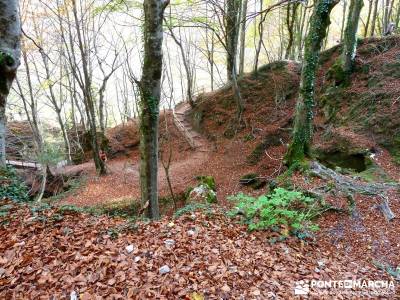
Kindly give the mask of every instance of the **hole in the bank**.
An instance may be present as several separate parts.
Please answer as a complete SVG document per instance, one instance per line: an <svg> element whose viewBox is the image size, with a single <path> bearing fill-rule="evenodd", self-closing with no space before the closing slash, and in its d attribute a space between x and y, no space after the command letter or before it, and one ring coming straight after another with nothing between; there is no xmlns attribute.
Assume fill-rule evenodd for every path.
<svg viewBox="0 0 400 300"><path fill-rule="evenodd" d="M335 152L319 154L319 161L327 167L334 169L338 167L345 169L351 169L357 172L362 172L366 170L367 166L366 160L364 154L349 154L338 151Z"/></svg>

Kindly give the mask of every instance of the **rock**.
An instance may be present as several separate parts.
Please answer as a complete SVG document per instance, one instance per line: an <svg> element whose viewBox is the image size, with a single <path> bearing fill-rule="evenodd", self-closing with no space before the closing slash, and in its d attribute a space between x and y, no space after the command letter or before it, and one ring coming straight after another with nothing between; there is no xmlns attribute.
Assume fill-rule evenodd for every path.
<svg viewBox="0 0 400 300"><path fill-rule="evenodd" d="M188 201L190 202L203 203L216 203L217 201L217 197L216 192L209 187L205 184L201 184L194 188L193 188L188 197Z"/></svg>
<svg viewBox="0 0 400 300"><path fill-rule="evenodd" d="M171 248L175 245L175 241L171 239L168 239L164 241L164 243L167 248Z"/></svg>
<svg viewBox="0 0 400 300"><path fill-rule="evenodd" d="M70 294L70 300L78 300L78 296L76 292L74 291L73 290Z"/></svg>
<svg viewBox="0 0 400 300"><path fill-rule="evenodd" d="M190 237L191 236L195 235L196 232L193 230L188 230L187 233Z"/></svg>
<svg viewBox="0 0 400 300"><path fill-rule="evenodd" d="M127 245L129 246L125 246L127 247L125 248L128 253L129 254L133 252L134 250L134 245Z"/></svg>
<svg viewBox="0 0 400 300"><path fill-rule="evenodd" d="M171 270L169 266L167 265L162 266L160 269L159 267L159 271L160 275L163 275L169 273Z"/></svg>
<svg viewBox="0 0 400 300"><path fill-rule="evenodd" d="M136 263L140 261L141 259L141 257L140 256L136 256L134 259L135 264Z"/></svg>

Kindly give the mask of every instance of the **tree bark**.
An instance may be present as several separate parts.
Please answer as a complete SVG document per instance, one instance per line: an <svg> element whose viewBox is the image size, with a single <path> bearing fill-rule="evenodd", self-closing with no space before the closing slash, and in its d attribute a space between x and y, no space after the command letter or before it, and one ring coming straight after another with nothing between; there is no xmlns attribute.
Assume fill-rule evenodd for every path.
<svg viewBox="0 0 400 300"><path fill-rule="evenodd" d="M148 204L148 216L152 219L159 219L160 215L158 200L158 136L159 106L161 90L161 81L163 62L162 48L163 40L163 27L162 29L164 11L169 2L164 0L144 0L144 55L142 75L139 85L141 94L140 109L140 159L141 157L140 170L141 196L143 205Z"/></svg>
<svg viewBox="0 0 400 300"><path fill-rule="evenodd" d="M375 0L374 7L374 8L371 24L371 36L374 36L375 32L376 23L377 17L378 4L379 0Z"/></svg>
<svg viewBox="0 0 400 300"><path fill-rule="evenodd" d="M368 11L367 19L364 30L364 38L366 38L368 34L368 31L371 17L373 2L373 0L369 0Z"/></svg>
<svg viewBox="0 0 400 300"><path fill-rule="evenodd" d="M285 59L293 59L293 51L292 51L294 39L294 26L296 18L296 14L299 3L288 4L287 9L286 22L288 33L288 43L286 48Z"/></svg>
<svg viewBox="0 0 400 300"><path fill-rule="evenodd" d="M246 40L246 30L247 12L248 0L243 0L241 14L242 15L241 20L241 26L240 43L239 64L239 76L242 76L244 73L244 62L245 58Z"/></svg>
<svg viewBox="0 0 400 300"><path fill-rule="evenodd" d="M299 96L296 107L295 120L294 127L293 138L285 158L286 162L289 166L304 160L305 156L310 154L310 145L312 141L313 127L314 90L315 86L315 75L319 61L319 56L323 40L327 33L327 29L330 23L330 13L333 8L340 0L320 0L315 4L313 14L310 21L310 29L306 39L304 59L301 75L300 90Z"/></svg>
<svg viewBox="0 0 400 300"><path fill-rule="evenodd" d="M356 53L357 41L357 35L358 25L360 17L360 13L363 6L364 5L363 0L351 0L349 10L346 27L344 34L344 39L342 55L343 70L347 78L348 78L352 71Z"/></svg>
<svg viewBox="0 0 400 300"><path fill-rule="evenodd" d="M225 31L227 58L227 77L228 81L232 81L232 76L234 69L234 65L236 61L237 50L239 31L239 24L240 14L241 0L227 0L226 5L225 27Z"/></svg>
<svg viewBox="0 0 400 300"><path fill-rule="evenodd" d="M17 0L0 0L0 166L5 166L6 162L5 144L6 144L5 138L6 134L6 102L12 83L15 78L18 67L20 64L20 54L21 48L20 44L21 26Z"/></svg>
<svg viewBox="0 0 400 300"><path fill-rule="evenodd" d="M76 0L72 0L72 4L74 21L76 32L77 34L78 46L81 57L82 62L83 78L81 84L83 95L84 103L89 125L89 130L91 142L93 157L96 169L99 175L106 175L106 170L105 164L100 157L99 151L100 149L97 136L96 115L93 96L92 91L92 81L89 63L86 51L84 50L87 48L85 42L83 35L81 31L77 9ZM74 48L71 46L72 50Z"/></svg>

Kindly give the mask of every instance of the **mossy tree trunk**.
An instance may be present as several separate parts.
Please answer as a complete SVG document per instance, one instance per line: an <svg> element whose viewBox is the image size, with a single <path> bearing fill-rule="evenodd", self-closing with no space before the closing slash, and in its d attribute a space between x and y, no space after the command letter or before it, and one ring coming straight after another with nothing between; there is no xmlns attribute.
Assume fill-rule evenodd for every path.
<svg viewBox="0 0 400 300"><path fill-rule="evenodd" d="M364 0L351 0L349 10L343 41L342 62L343 70L347 78L351 74L353 67L354 62L356 53L357 39L358 24L359 24L361 10L364 4Z"/></svg>
<svg viewBox="0 0 400 300"><path fill-rule="evenodd" d="M158 138L159 106L161 90L162 61L163 27L162 28L164 11L169 2L168 0L144 0L144 14L145 18L144 25L144 55L142 77L139 84L141 93L140 110L140 155L141 159L140 168L141 198L144 205L148 204L148 216L152 219L159 219L160 215L158 200Z"/></svg>
<svg viewBox="0 0 400 300"><path fill-rule="evenodd" d="M21 27L17 0L0 0L0 166L4 166L6 163L5 142L6 130L6 117L5 113L6 109L6 102L12 83L15 78L18 67L20 63L20 56L21 48L20 43Z"/></svg>
<svg viewBox="0 0 400 300"><path fill-rule="evenodd" d="M293 135L293 139L290 145L285 158L287 166L303 161L306 155L310 155L310 145L312 141L313 127L314 92L316 79L315 74L318 66L320 50L327 33L327 29L330 23L330 13L333 8L339 1L337 0L320 0L315 4L313 14L310 20L310 28L306 39L305 46L304 61L301 74L300 91L296 107L295 120Z"/></svg>

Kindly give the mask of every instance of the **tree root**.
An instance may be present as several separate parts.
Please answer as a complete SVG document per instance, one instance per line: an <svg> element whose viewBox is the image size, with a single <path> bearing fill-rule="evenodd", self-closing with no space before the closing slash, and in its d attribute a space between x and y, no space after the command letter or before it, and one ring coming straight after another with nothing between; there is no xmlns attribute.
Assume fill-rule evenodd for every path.
<svg viewBox="0 0 400 300"><path fill-rule="evenodd" d="M359 194L373 196L378 196L382 198L383 202L376 206L383 214L388 221L394 219L395 217L389 206L389 201L387 196L387 192L394 189L399 188L399 184L393 183L364 183L359 181L352 177L339 174L333 170L326 167L314 160L310 165L310 172L314 175L323 179L333 181L337 190L343 193L348 196L351 211L355 211L355 204L353 196L355 194Z"/></svg>

